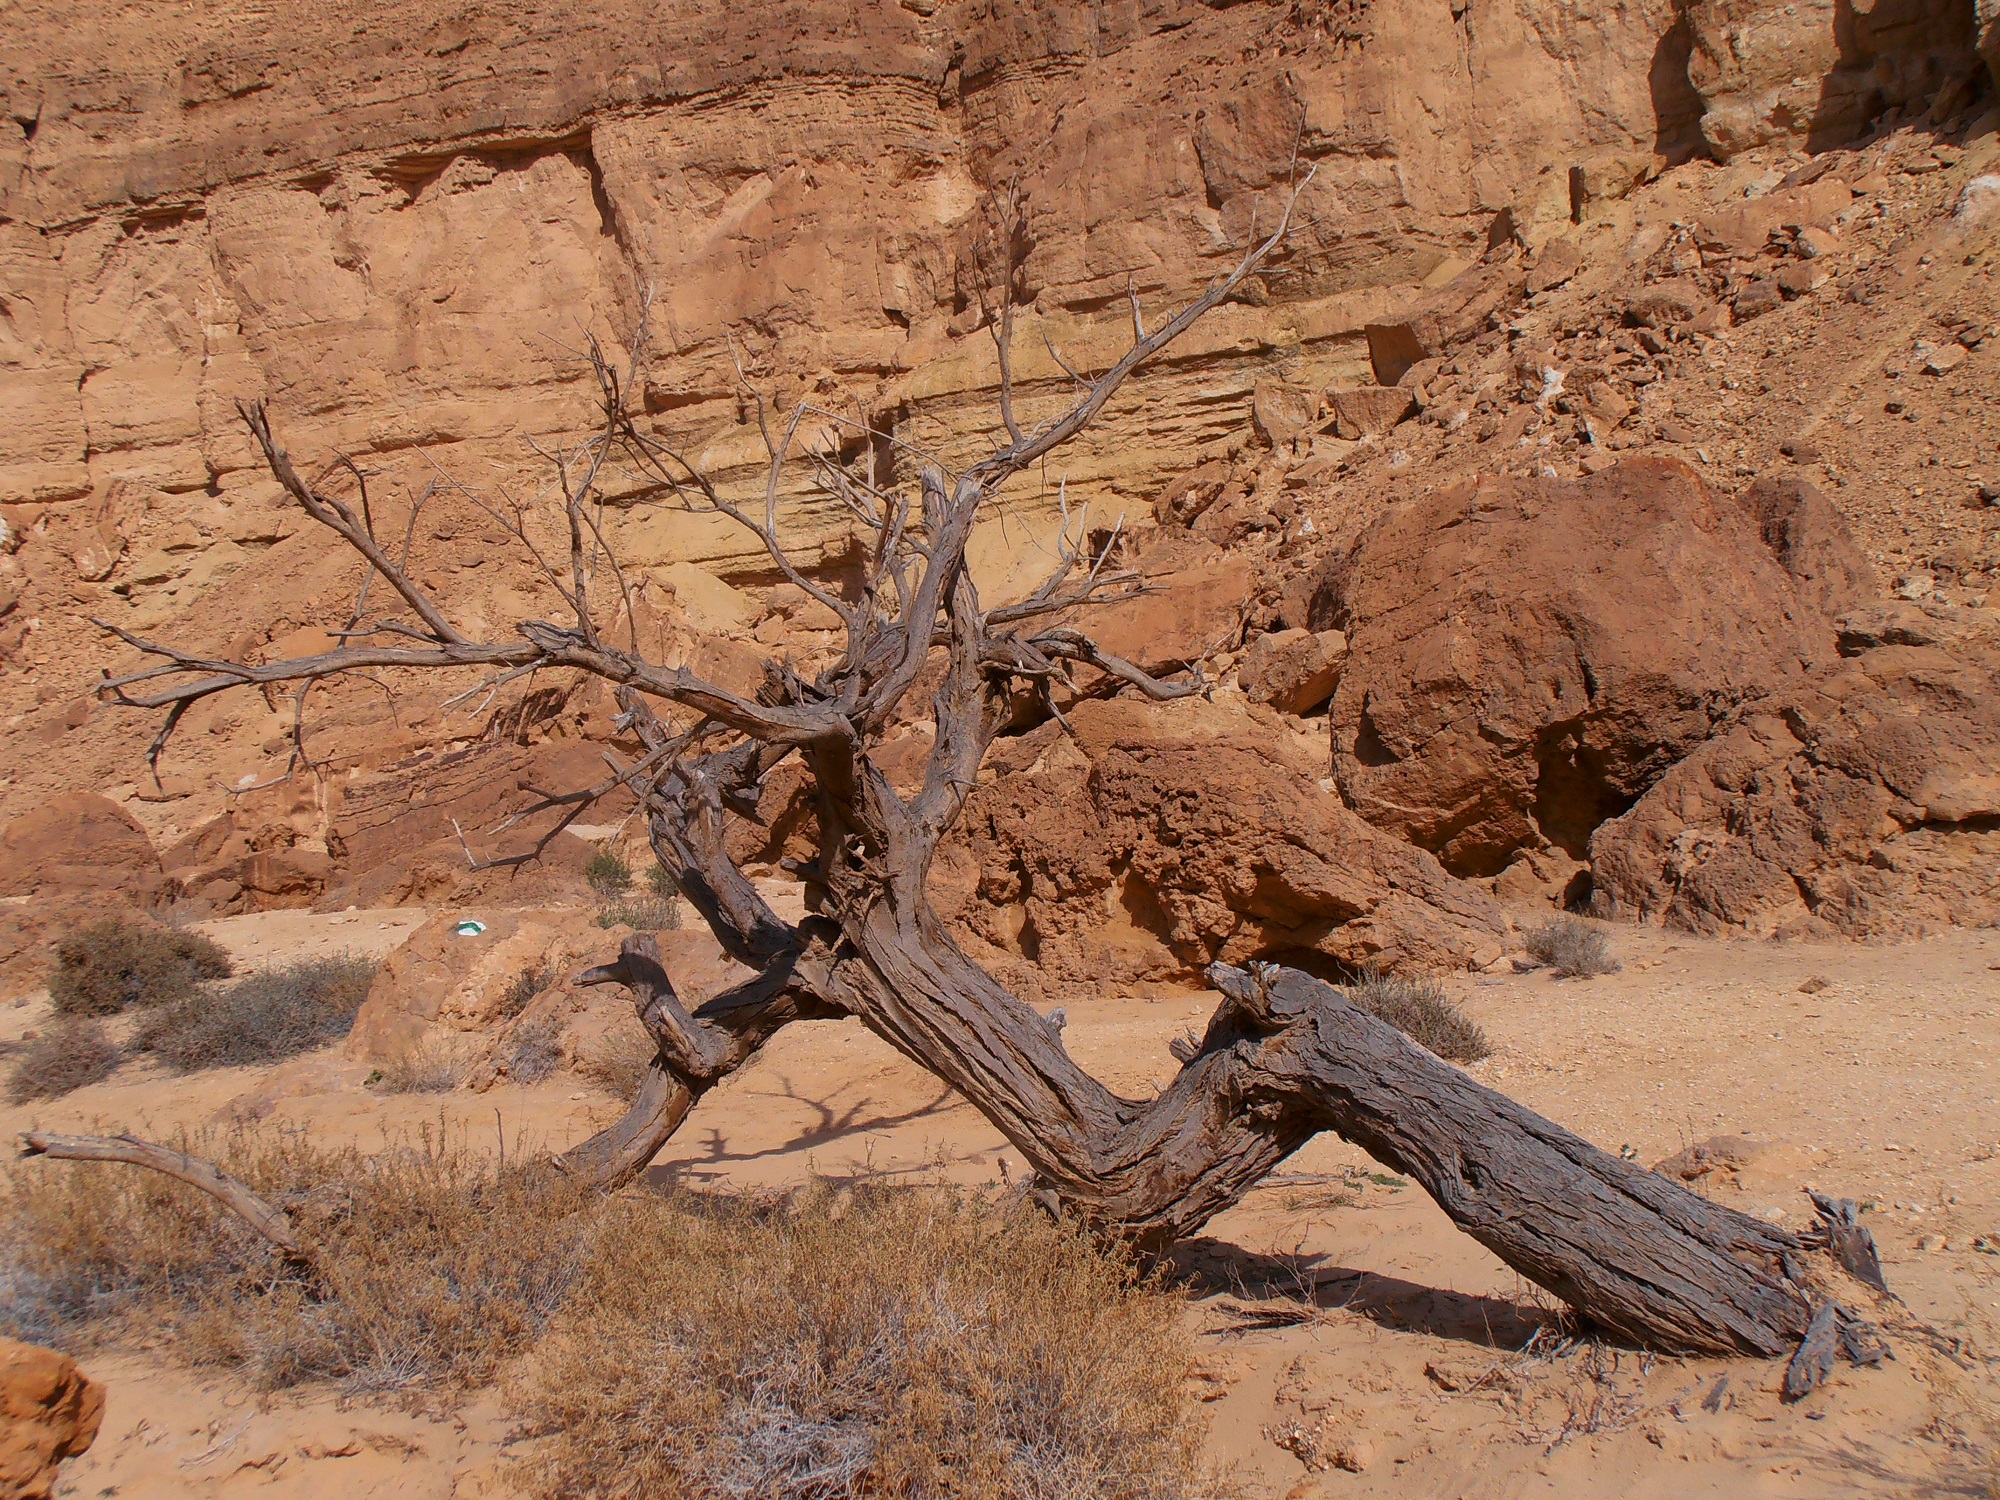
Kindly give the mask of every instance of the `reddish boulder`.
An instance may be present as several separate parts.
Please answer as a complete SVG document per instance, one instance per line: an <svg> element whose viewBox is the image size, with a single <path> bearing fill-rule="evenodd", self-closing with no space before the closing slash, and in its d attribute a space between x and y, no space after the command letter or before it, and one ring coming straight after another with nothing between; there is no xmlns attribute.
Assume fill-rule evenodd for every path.
<svg viewBox="0 0 2000 1500"><path fill-rule="evenodd" d="M1578 482L1495 476L1389 509L1326 574L1313 600L1312 624L1347 628L1350 652L1331 711L1334 774L1347 803L1370 822L1434 852L1459 875L1497 874L1517 850L1551 843L1581 858L1598 823L1625 810L1676 762L1722 728L1740 705L1774 692L1835 657L1835 630L1819 603L1839 593L1845 530L1800 500L1782 527L1787 560L1774 555L1753 507L1709 489L1689 466L1672 459L1631 460Z"/></svg>
<svg viewBox="0 0 2000 1500"><path fill-rule="evenodd" d="M1253 703L1268 703L1286 713L1305 714L1321 706L1332 696L1347 654L1346 637L1339 631L1310 632L1299 628L1271 632L1256 638L1246 650L1238 669L1238 682Z"/></svg>
<svg viewBox="0 0 2000 1500"><path fill-rule="evenodd" d="M1337 390L1330 393L1335 420L1336 435L1342 439L1357 440L1365 436L1385 434L1416 413L1418 400L1412 390L1402 386L1364 386L1356 388Z"/></svg>
<svg viewBox="0 0 2000 1500"><path fill-rule="evenodd" d="M67 792L56 795L12 821L0 833L0 896L25 895L47 890L101 890L108 887L157 884L160 862L144 829L117 804L95 793Z"/></svg>
<svg viewBox="0 0 2000 1500"><path fill-rule="evenodd" d="M85 1375L72 1359L55 1351L0 1337L0 1496L8 1500L47 1500L53 1492L60 1462L89 1450L99 1430L105 1407L105 1387Z"/></svg>
<svg viewBox="0 0 2000 1500"><path fill-rule="evenodd" d="M1599 828L1591 843L1595 906L1599 911L1698 932L1901 938L1956 925L2000 924L2000 753L2000 636L1951 646L1883 645L1824 669L1682 761L1625 814Z"/></svg>
<svg viewBox="0 0 2000 1500"><path fill-rule="evenodd" d="M1207 963L1263 957L1316 966L1461 967L1490 961L1503 951L1506 921L1489 896L1449 876L1430 855L1367 827L1321 784L1314 744L1276 716L1233 699L1159 704L1121 699L1078 704L1067 719L998 745L988 765L997 775L971 795L962 825L942 852L937 882L940 908L1012 984L1056 990L1161 979L1194 980Z"/></svg>

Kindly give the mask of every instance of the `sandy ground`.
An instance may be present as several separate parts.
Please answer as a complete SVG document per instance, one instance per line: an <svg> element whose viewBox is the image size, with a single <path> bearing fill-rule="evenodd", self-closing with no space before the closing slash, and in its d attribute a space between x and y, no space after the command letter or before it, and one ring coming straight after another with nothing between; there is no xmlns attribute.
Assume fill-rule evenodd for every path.
<svg viewBox="0 0 2000 1500"><path fill-rule="evenodd" d="M2000 1478L2000 932L1964 933L1888 947L1711 942L1620 928L1621 974L1587 981L1469 976L1454 983L1496 1047L1474 1074L1599 1143L1652 1162L1719 1134L1757 1142L1735 1181L1705 1179L1699 1187L1749 1212L1805 1224L1807 1186L1863 1199L1902 1307L1867 1309L1891 1327L1895 1361L1872 1371L1839 1367L1829 1387L1793 1407L1779 1403L1777 1364L1659 1359L1559 1338L1542 1295L1453 1228L1426 1196L1335 1139L1317 1141L1186 1250L1211 1450L1252 1497L1411 1496L1976 1495ZM442 1496L504 1492L505 1428L489 1403L440 1419L309 1392L264 1399L145 1354L119 1353L88 1362L112 1389L105 1435L64 1473L64 1494L99 1498L236 1493ZM976 1114L855 1024L795 1026L699 1107L653 1172L714 1186L783 1185L809 1174L932 1175L986 1183L1013 1169L1007 1146ZM617 1106L566 1077L536 1088L394 1099L361 1090L358 1069L330 1051L280 1066L171 1078L137 1065L61 1101L0 1111L0 1126L169 1128L263 1118L369 1146L445 1118L473 1139L559 1146L610 1119ZM1141 1095L1173 1069L1166 1042L1209 1004L1184 993L1072 1004L1066 1040L1079 1061L1123 1091ZM383 951L422 919L408 911L231 918L208 927L243 960L336 948ZM0 1012L0 1038L20 1037L47 1014L37 999Z"/></svg>

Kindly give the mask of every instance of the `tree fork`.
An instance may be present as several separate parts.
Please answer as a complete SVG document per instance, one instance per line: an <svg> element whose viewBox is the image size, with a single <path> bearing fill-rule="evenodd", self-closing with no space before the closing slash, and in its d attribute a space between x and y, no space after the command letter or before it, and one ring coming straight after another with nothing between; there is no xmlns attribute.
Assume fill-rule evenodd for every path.
<svg viewBox="0 0 2000 1500"><path fill-rule="evenodd" d="M1773 1355L1800 1341L1812 1319L1798 1237L1722 1208L1603 1152L1460 1073L1307 975L1269 968L1212 970L1224 998L1174 1081L1153 1100L1121 1099L1071 1060L1055 1027L977 966L939 922L924 893L932 859L1026 688L1046 699L1078 669L1094 674L1081 691L1136 691L1161 701L1207 690L1198 668L1167 682L1102 651L1069 623L1082 607L1143 593L1143 579L1111 568L1119 528L1102 543L1063 505L1055 569L1028 597L987 608L964 558L981 507L1088 424L1134 370L1230 295L1284 240L1303 182L1274 229L1183 310L1148 334L1135 302L1132 346L1047 423L1025 431L1014 418L1009 341L1016 265L1001 268L996 329L1004 442L954 476L926 461L911 487L877 487L874 468L812 453L819 482L852 520L867 563L852 595L825 589L787 555L776 524L781 478L804 420L846 421L802 402L775 436L759 393L749 390L770 456L761 518L727 499L629 407L645 384L643 320L624 372L591 345L603 421L554 466L561 521L537 539L521 506L474 497L530 558L567 621L520 620L508 640L474 640L410 573L410 557L377 544L365 492L358 509L324 487L364 478L342 459L309 481L286 458L261 408L245 412L274 476L305 513L359 555L366 569L339 651L270 664L212 660L106 626L151 662L99 686L105 700L165 712L154 760L190 706L222 691L295 682L302 696L294 755L304 756L304 688L351 672L479 672L475 695L556 667L609 683L645 754L590 790L544 793L515 816L559 810L565 823L621 787L640 800L654 850L728 953L755 976L693 1011L682 1005L650 939L636 938L584 981L625 985L657 1054L628 1116L557 1163L608 1187L644 1169L703 1093L793 1020L850 1015L964 1095L1019 1150L1063 1209L1159 1250L1227 1208L1312 1135L1332 1129L1423 1185L1462 1229L1602 1328L1665 1350ZM748 529L784 576L839 617L845 647L810 680L776 660L752 697L642 656L629 584L599 526L598 475L617 470ZM819 831L804 922L783 921L726 851L727 816L753 811L762 779L793 755L809 775ZM941 652L923 787L906 798L872 760L873 748L916 713L904 702ZM367 607L378 574L390 612ZM566 538L566 568L544 553Z"/></svg>

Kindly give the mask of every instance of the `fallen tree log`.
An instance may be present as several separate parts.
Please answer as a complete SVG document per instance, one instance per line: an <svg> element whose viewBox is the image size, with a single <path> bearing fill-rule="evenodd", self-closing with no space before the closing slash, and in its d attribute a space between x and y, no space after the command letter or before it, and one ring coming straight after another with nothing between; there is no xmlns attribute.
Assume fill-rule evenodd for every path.
<svg viewBox="0 0 2000 1500"><path fill-rule="evenodd" d="M1088 425L1131 372L1219 304L1281 246L1298 193L1276 226L1192 303L1148 332L1135 294L1131 347L1099 377L1077 378L1070 404L1030 430L1016 421L1008 343L1026 225L1015 202L989 236L999 280L979 287L998 357L1002 443L962 469L877 467L878 452L911 458L895 435L868 431L854 449L813 453L816 479L852 518L860 567L837 588L788 556L777 525L783 474L799 433L831 419L802 403L778 432L751 390L770 456L761 514L747 513L642 423L643 327L621 372L593 345L603 423L554 467L569 569L551 567L519 513L490 512L536 563L563 623L522 618L505 639L479 640L377 538L357 468L337 463L309 483L289 461L260 406L243 410L272 475L306 514L353 549L401 606L363 629L365 590L338 650L276 663L219 661L105 626L156 662L99 686L102 698L165 713L154 757L190 707L217 693L375 670L483 674L473 693L551 670L593 676L608 685L642 754L591 789L541 793L520 814L561 811L560 829L603 795L629 790L644 811L653 851L729 953L756 977L690 1013L643 942L587 979L625 984L657 1051L647 1083L624 1120L561 1158L564 1166L607 1188L641 1170L703 1094L794 1019L850 1015L966 1097L1028 1160L1039 1198L1101 1230L1159 1251L1232 1204L1312 1135L1332 1129L1423 1184L1462 1229L1601 1328L1655 1349L1775 1355L1797 1344L1811 1320L1798 1239L1612 1157L1467 1077L1302 973L1215 969L1224 998L1172 1084L1150 1100L1118 1097L1069 1058L1056 1027L983 971L943 928L925 894L932 862L994 743L1037 695L1057 718L1056 683L1172 700L1208 690L1199 668L1165 681L1104 652L1068 622L1085 606L1144 593L1144 580L1116 569L1120 531L1096 532L1064 510L1051 576L1024 597L988 607L965 558L980 516L1002 491ZM810 681L776 658L752 695L642 655L631 589L599 533L600 475L616 471L746 528L782 576L842 624L845 646ZM816 858L802 864L809 916L783 921L727 852L726 820L755 811L763 778L792 756L803 764L816 815ZM875 752L921 719L934 730L920 788L889 776Z"/></svg>

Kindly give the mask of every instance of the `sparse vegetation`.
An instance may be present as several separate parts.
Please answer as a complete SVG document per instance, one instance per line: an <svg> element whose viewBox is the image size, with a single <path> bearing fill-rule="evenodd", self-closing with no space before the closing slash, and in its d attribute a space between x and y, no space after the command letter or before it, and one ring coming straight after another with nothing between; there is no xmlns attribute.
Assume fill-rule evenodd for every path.
<svg viewBox="0 0 2000 1500"><path fill-rule="evenodd" d="M1492 1050L1482 1029L1462 1012L1439 981L1429 976L1405 977L1369 971L1346 990L1353 1004L1394 1026L1440 1057L1456 1062L1472 1062L1489 1056Z"/></svg>
<svg viewBox="0 0 2000 1500"><path fill-rule="evenodd" d="M602 1038L581 1055L578 1062L578 1071L586 1081L613 1097L629 1102L636 1096L655 1055L655 1048L643 1034L616 1032Z"/></svg>
<svg viewBox="0 0 2000 1500"><path fill-rule="evenodd" d="M166 927L148 920L109 918L64 934L57 942L49 986L51 1001L58 1013L74 1016L110 1016L134 1005L165 1005L190 997L201 981L228 977L232 968L225 950L202 934Z"/></svg>
<svg viewBox="0 0 2000 1500"><path fill-rule="evenodd" d="M554 1320L516 1404L546 1439L525 1464L535 1489L554 1496L725 1495L792 1497L880 1494L930 1496L1173 1497L1201 1492L1195 1434L1179 1384L1190 1354L1176 1301L1140 1278L1118 1254L1024 1210L1002 1211L946 1190L832 1189L822 1186L782 1206L651 1197L616 1199L607 1212L608 1237L622 1253L595 1261Z"/></svg>
<svg viewBox="0 0 2000 1500"><path fill-rule="evenodd" d="M672 872L663 865L655 864L646 871L647 886L653 895L663 901L672 901L679 893L679 885Z"/></svg>
<svg viewBox="0 0 2000 1500"><path fill-rule="evenodd" d="M534 1337L575 1279L592 1243L589 1220L573 1214L585 1195L553 1173L494 1169L429 1137L377 1156L318 1148L297 1134L264 1133L182 1142L291 1209L315 1246L326 1284L315 1288L250 1228L199 1193L154 1173L92 1165L21 1164L8 1169L0 1197L0 1332L36 1341L67 1343L143 1330L149 1339L168 1329L176 1354L196 1364L232 1368L263 1390L315 1379L336 1379L357 1390L481 1382Z"/></svg>
<svg viewBox="0 0 2000 1500"><path fill-rule="evenodd" d="M609 903L601 909L597 920L600 927L609 928L621 925L629 926L638 931L652 931L677 930L681 924L678 902L673 899L654 896L643 896Z"/></svg>
<svg viewBox="0 0 2000 1500"><path fill-rule="evenodd" d="M614 850L608 847L601 847L592 854L585 865L585 879L601 901L611 901L627 892L632 884L632 872L628 863Z"/></svg>
<svg viewBox="0 0 2000 1500"><path fill-rule="evenodd" d="M500 1019L511 1020L521 1015L536 996L557 982L560 976L554 964L543 962L522 971L512 983L504 996L500 1010Z"/></svg>
<svg viewBox="0 0 2000 1500"><path fill-rule="evenodd" d="M531 1085L543 1082L560 1068L564 1057L560 1043L562 1024L556 1017L545 1015L531 1020L516 1028L510 1040L507 1060L509 1077L518 1084Z"/></svg>
<svg viewBox="0 0 2000 1500"><path fill-rule="evenodd" d="M533 1161L501 1171L428 1138L376 1157L318 1148L296 1135L265 1132L184 1143L291 1209L313 1240L320 1284L206 1197L152 1173L43 1162L7 1168L0 1189L0 1331L69 1346L142 1330L194 1364L230 1369L263 1390L328 1378L355 1390L474 1387L492 1381L504 1360L531 1355L510 1402L543 1438L521 1462L525 1487L549 1496L1019 1496L1169 1500L1215 1492L1200 1470L1199 1431L1183 1381L1192 1354L1179 1302L1111 1246L1029 1211L942 1189L811 1188L789 1199L716 1200L682 1192L596 1195Z"/></svg>
<svg viewBox="0 0 2000 1500"><path fill-rule="evenodd" d="M1582 918L1565 915L1556 917L1526 934L1525 945L1530 955L1548 965L1558 977L1587 977L1619 972L1622 966L1610 951L1608 936L1602 928Z"/></svg>
<svg viewBox="0 0 2000 1500"><path fill-rule="evenodd" d="M382 1093L445 1093L453 1091L464 1081L468 1070L468 1059L462 1049L442 1040L433 1038L424 1040L378 1068L368 1079L369 1085Z"/></svg>
<svg viewBox="0 0 2000 1500"><path fill-rule="evenodd" d="M302 959L260 970L223 987L197 993L148 1012L132 1039L133 1050L151 1052L172 1068L183 1073L209 1068L273 1063L326 1044L347 1034L368 991L378 965L371 959L345 954Z"/></svg>
<svg viewBox="0 0 2000 1500"><path fill-rule="evenodd" d="M88 1016L58 1016L43 1034L24 1043L8 1077L7 1100L16 1105L39 1099L57 1098L109 1076L119 1064L123 1056L98 1020Z"/></svg>

